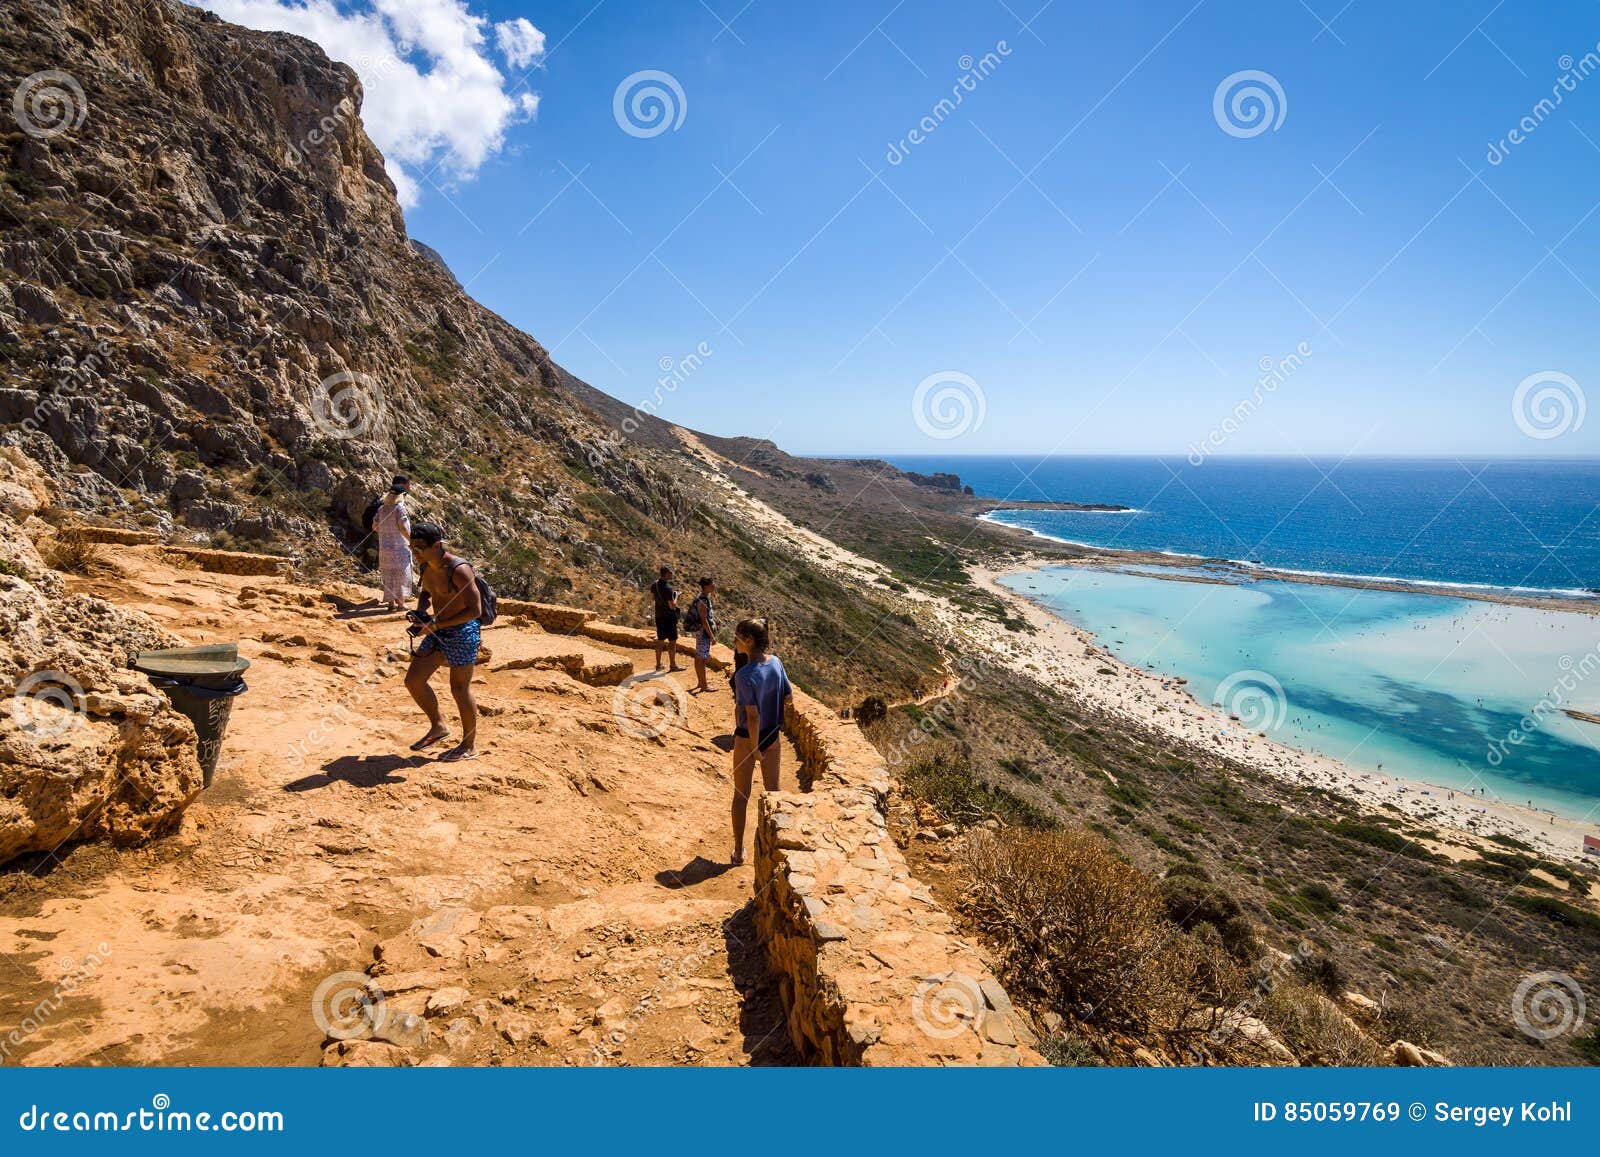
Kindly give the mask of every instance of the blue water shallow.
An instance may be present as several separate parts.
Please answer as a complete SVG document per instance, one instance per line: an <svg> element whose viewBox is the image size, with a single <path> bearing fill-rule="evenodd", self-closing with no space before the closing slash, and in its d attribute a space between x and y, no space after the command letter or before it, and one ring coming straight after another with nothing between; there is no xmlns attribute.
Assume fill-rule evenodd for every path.
<svg viewBox="0 0 1600 1157"><path fill-rule="evenodd" d="M1281 689L1281 706L1263 720L1275 738L1361 768L1527 804L1590 821L1600 814L1600 726L1566 717L1565 706L1600 714L1600 618L1440 596L1271 581L1230 583L1170 581L1173 574L1215 578L1219 570L1134 567L1116 573L1059 567L1013 577L1007 584L1093 634L1127 663L1186 678L1202 702L1244 693L1249 704ZM897 458L904 469L955 472L981 496L1122 505L1133 514L1007 511L993 517L1048 536L1099 546L1251 561L1286 570L1580 594L1600 586L1600 461L1521 461L1212 459L1196 467L1182 458Z"/></svg>
<svg viewBox="0 0 1600 1157"><path fill-rule="evenodd" d="M1122 661L1188 679L1196 698L1238 709L1244 723L1300 748L1331 756L1351 766L1545 808L1576 818L1591 818L1600 802L1600 726L1570 719L1562 707L1600 711L1600 621L1592 617L1432 595L1366 591L1274 581L1224 584L1166 580L1135 573L1057 567L1010 577L1005 584L1096 635Z"/></svg>

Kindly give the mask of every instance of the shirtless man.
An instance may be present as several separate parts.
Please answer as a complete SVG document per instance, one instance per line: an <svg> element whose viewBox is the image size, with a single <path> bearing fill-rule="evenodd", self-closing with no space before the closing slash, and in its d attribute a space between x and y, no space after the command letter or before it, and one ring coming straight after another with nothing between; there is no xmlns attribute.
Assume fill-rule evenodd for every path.
<svg viewBox="0 0 1600 1157"><path fill-rule="evenodd" d="M418 522L411 527L410 547L422 569L418 612L431 605L434 609L432 621L418 625L417 632L422 638L405 677L405 686L431 722L428 733L411 748L420 752L448 738L437 698L428 681L441 665L448 665L450 689L460 717L462 741L441 755L439 760L449 762L476 758L477 712L471 684L480 644L481 597L472 565L447 551L442 531L434 524Z"/></svg>

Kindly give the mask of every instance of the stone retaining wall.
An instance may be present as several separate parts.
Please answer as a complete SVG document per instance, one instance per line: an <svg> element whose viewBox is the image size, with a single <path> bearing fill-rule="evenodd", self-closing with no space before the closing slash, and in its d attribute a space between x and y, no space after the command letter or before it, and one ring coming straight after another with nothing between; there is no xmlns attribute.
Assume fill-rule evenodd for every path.
<svg viewBox="0 0 1600 1157"><path fill-rule="evenodd" d="M161 542L161 535L153 531L114 527L108 527L85 524L74 524L63 529L89 542L113 545L151 545Z"/></svg>
<svg viewBox="0 0 1600 1157"><path fill-rule="evenodd" d="M180 546L168 546L161 549L169 556L192 563L209 572L247 576L292 576L295 565L295 559L281 556Z"/></svg>
<svg viewBox="0 0 1600 1157"><path fill-rule="evenodd" d="M600 642L631 649L652 649L656 643L654 629L634 628L591 619L583 624L581 633ZM707 666L710 670L719 671L732 665L732 650L720 644L713 644ZM693 646L688 641L680 640L675 647L679 655L693 657Z"/></svg>
<svg viewBox="0 0 1600 1157"><path fill-rule="evenodd" d="M887 830L885 807L889 783L885 761L852 724L812 698L796 691L785 729L801 756L803 793L772 793L761 798L756 839L756 924L771 969L777 975L791 1035L800 1054L814 1063L837 1065L1010 1065L1042 1063L1027 1021L1013 1010L1006 993L926 887L915 879Z"/></svg>
<svg viewBox="0 0 1600 1157"><path fill-rule="evenodd" d="M501 597L498 601L498 609L501 614L522 616L533 619L543 629L552 633L569 635L579 633L586 622L592 619L594 612L586 609Z"/></svg>
<svg viewBox="0 0 1600 1157"><path fill-rule="evenodd" d="M549 669L562 670L575 680L594 686L614 686L627 680L634 672L632 659L621 659L611 663L587 664L583 654L573 654L549 655L508 661L492 668L496 672L526 669Z"/></svg>

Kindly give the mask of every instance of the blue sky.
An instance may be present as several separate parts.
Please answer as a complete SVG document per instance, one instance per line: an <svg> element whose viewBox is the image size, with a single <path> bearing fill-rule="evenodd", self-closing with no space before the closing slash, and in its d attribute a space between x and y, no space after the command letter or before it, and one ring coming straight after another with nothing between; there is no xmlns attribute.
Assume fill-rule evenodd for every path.
<svg viewBox="0 0 1600 1157"><path fill-rule="evenodd" d="M537 115L511 116L476 171L419 169L410 231L442 252L474 296L543 342L570 371L630 403L652 397L663 361L711 351L658 409L669 420L715 433L769 436L791 451L851 453L1182 453L1218 432L1217 453L1586 455L1600 452L1600 415L1576 425L1584 390L1600 390L1595 335L1600 314L1600 74L1577 75L1600 60L1600 4L1568 3L1156 0L1114 4L1032 0L822 0L814 3L471 0L470 10L496 23L523 17L546 36L544 56L531 70L500 64L508 94L537 93ZM650 137L624 132L612 110L619 84L643 69L668 73L683 93L681 125ZM1281 91L1281 124L1255 135L1225 131L1213 111L1219 83L1244 69L1268 73ZM913 409L919 382L950 373L983 407L954 410L959 437L929 438ZM1542 391L1558 437L1530 437L1512 411L1519 384L1526 414ZM933 110L987 52L993 64L947 116ZM1257 379L1296 350L1309 350L1282 383L1263 393ZM938 125L893 164L886 153L927 115ZM1535 127L1491 165L1487 151L1531 115ZM1561 105L1535 111L1557 89Z"/></svg>

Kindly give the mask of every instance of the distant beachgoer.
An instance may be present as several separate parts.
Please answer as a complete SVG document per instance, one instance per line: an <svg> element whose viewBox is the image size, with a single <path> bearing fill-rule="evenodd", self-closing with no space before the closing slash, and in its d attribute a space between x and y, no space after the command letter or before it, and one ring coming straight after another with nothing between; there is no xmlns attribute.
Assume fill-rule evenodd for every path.
<svg viewBox="0 0 1600 1157"><path fill-rule="evenodd" d="M405 498L409 490L409 479L403 475L394 477L390 490L382 497L373 519L373 530L378 539L380 575L386 609L397 612L412 595L413 556L409 544L411 521Z"/></svg>
<svg viewBox="0 0 1600 1157"><path fill-rule="evenodd" d="M476 758L477 711L471 687L481 639L479 618L485 612L473 565L447 551L442 530L430 523L417 523L411 530L410 547L423 565L418 614L425 617L425 608L432 607L431 618L423 617L412 630L423 637L411 662L404 684L428 718L431 726L423 738L412 745L412 750L422 751L448 738L437 698L428 681L441 665L448 665L450 689L461 719L462 741L441 755L439 760L449 762Z"/></svg>
<svg viewBox="0 0 1600 1157"><path fill-rule="evenodd" d="M691 690L696 693L708 691L707 668L711 647L715 637L715 621L712 597L715 592L714 579L703 576L699 581L699 594L691 604L684 618L684 627L695 634L695 653L694 664L697 686Z"/></svg>
<svg viewBox="0 0 1600 1157"><path fill-rule="evenodd" d="M661 566L658 579L648 588L652 597L656 632L655 653L655 670L661 671L663 648L667 652L669 659L669 670L674 672L682 670L676 663L676 646L679 635L680 611L678 607L678 592L671 584L673 573L669 566Z"/></svg>
<svg viewBox="0 0 1600 1157"><path fill-rule="evenodd" d="M768 653L769 635L764 620L741 620L735 631L735 650L748 658L735 676L734 793L731 810L734 848L730 862L736 866L744 862L744 838L748 803L753 784L755 765L759 762L765 792L778 791L781 751L780 738L786 707L793 692L779 657Z"/></svg>

